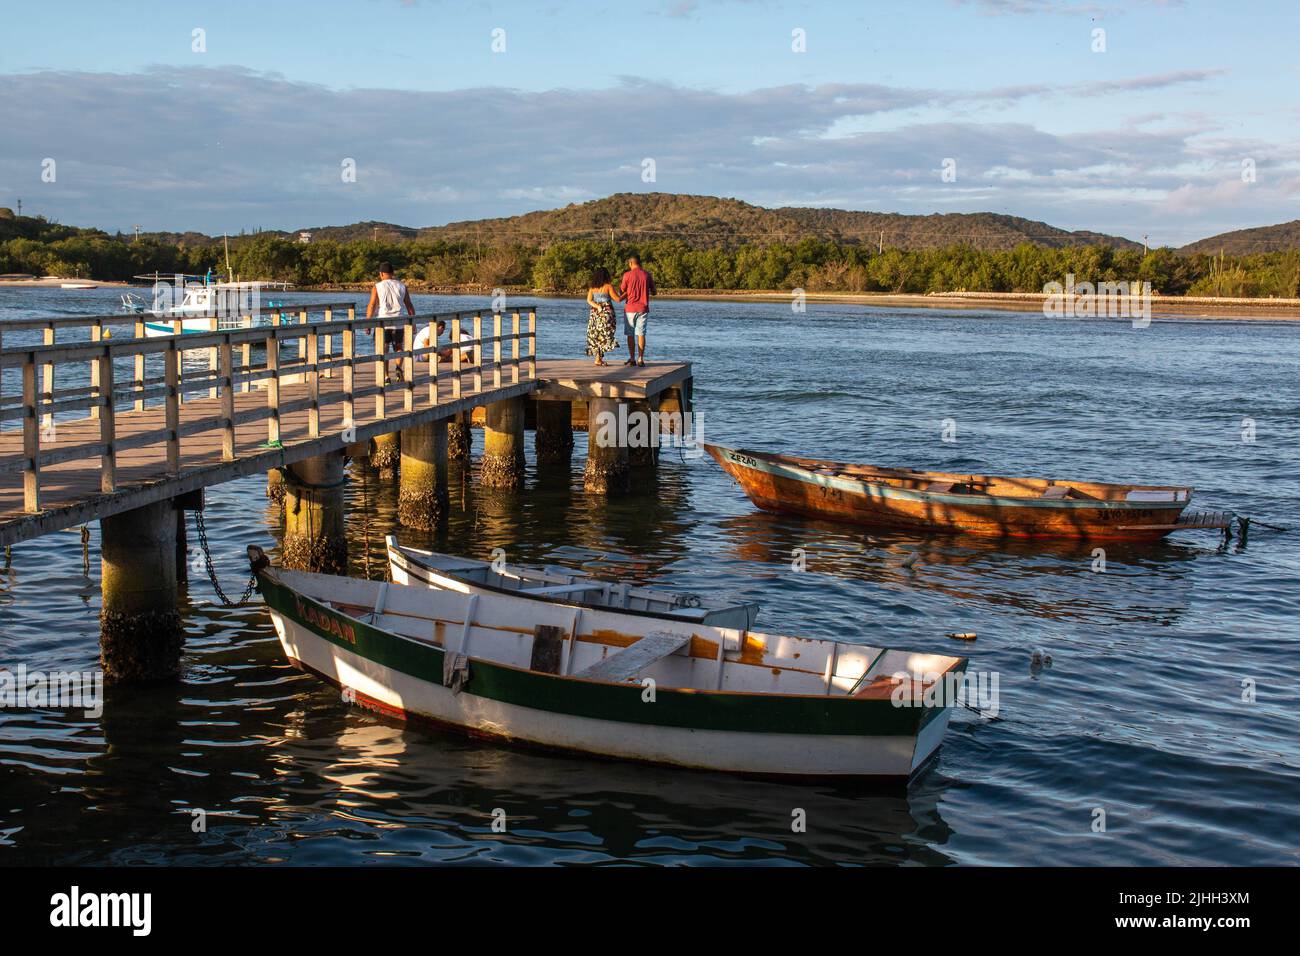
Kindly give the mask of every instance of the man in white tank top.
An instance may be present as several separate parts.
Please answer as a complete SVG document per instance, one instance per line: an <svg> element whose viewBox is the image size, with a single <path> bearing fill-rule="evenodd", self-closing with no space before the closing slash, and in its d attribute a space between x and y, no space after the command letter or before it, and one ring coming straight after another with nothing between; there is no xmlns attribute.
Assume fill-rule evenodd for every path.
<svg viewBox="0 0 1300 956"><path fill-rule="evenodd" d="M379 264L380 279L372 289L366 312L366 318L377 317L384 318L402 316L403 307L408 315L414 316L416 313L407 288L404 283L394 277L392 266L387 261ZM385 325L385 350L401 351L402 325Z"/></svg>

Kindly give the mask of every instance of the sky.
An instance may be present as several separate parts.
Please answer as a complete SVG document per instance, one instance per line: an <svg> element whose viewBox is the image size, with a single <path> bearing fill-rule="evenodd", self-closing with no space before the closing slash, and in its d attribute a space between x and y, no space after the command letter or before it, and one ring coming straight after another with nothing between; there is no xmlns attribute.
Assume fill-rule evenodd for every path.
<svg viewBox="0 0 1300 956"><path fill-rule="evenodd" d="M652 0L597 4L412 0L43 1L4 0L0 64L0 204L62 222L108 229L225 232L303 228L375 219L418 227L551 208L626 191L723 195L766 206L818 206L900 213L997 212L1175 246L1226 230L1300 219L1300 4L1293 0L823 0Z"/></svg>

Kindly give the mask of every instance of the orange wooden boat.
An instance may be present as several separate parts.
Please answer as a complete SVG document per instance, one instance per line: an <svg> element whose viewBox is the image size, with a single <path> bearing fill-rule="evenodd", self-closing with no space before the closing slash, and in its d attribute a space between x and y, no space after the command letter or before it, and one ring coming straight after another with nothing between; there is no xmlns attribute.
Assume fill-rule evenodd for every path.
<svg viewBox="0 0 1300 956"><path fill-rule="evenodd" d="M766 511L788 513L871 526L929 532L967 533L985 536L1155 540L1181 527L1213 526L1179 519L1192 498L1193 488L1178 486L1132 485L932 472L843 463L706 445L706 449L741 486L755 504Z"/></svg>

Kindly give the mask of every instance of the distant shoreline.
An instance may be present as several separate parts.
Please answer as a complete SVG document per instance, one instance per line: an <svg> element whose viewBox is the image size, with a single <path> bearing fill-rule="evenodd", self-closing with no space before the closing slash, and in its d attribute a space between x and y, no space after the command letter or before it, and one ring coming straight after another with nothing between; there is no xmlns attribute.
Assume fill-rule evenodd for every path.
<svg viewBox="0 0 1300 956"><path fill-rule="evenodd" d="M1042 293L970 292L932 293L858 293L806 292L805 301L810 303L860 305L880 307L971 310L991 308L1041 314L1047 295ZM1195 318L1263 319L1300 321L1300 298L1281 299L1154 295L1150 298L1152 314ZM791 302L793 293L786 291L713 290L708 289L672 289L659 293L656 298L667 300L710 300L736 302ZM0 288L59 288L63 283L83 282L109 288L130 288L141 284L112 280L43 277L27 279L0 279ZM444 286L413 280L406 283L414 294L490 296L493 290L482 286ZM303 286L290 290L301 293L367 293L371 287L369 283L345 283L334 285ZM504 292L513 297L529 296L581 299L581 294L548 291L508 285Z"/></svg>
<svg viewBox="0 0 1300 956"><path fill-rule="evenodd" d="M1012 311L1042 313L1046 293L965 292L959 293L853 293L807 292L804 300L811 303L865 305L882 307L972 310L994 308ZM1300 299L1266 299L1215 297L1166 296L1152 295L1151 313L1196 318L1220 318L1300 320ZM792 294L788 291L711 290L706 289L673 289L657 293L656 298L666 300L697 300L777 302L791 302ZM492 290L482 286L439 286L408 280L409 289L416 294L463 295L491 296ZM582 298L581 294L556 292L507 285L504 290L510 296L543 296L549 298ZM315 292L367 292L369 284L344 284L336 286L316 286L299 290Z"/></svg>

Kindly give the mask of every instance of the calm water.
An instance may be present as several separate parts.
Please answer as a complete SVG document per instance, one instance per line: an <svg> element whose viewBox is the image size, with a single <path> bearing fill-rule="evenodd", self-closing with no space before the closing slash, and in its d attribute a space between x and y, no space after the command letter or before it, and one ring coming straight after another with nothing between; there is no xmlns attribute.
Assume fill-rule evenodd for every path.
<svg viewBox="0 0 1300 956"><path fill-rule="evenodd" d="M906 790L768 784L719 776L525 753L394 726L343 706L334 690L284 664L268 618L258 607L224 610L198 575L186 592L184 676L178 684L110 694L100 720L56 711L0 711L0 863L320 863L429 862L721 864L1285 864L1300 856L1300 638L1300 535L1254 530L1247 546L1222 549L1216 533L1186 534L1153 547L1108 547L1106 573L1094 573L1090 546L1016 546L881 533L758 514L714 463L665 453L654 493L608 503L581 491L582 434L569 479L535 480L517 498L481 495L455 472L451 526L437 539L402 531L403 541L481 557L500 546L515 560L559 562L761 601L763 629L876 641L941 652L970 651L973 667L999 673L1001 721L959 712L935 767ZM708 439L848 460L947 469L1194 484L1197 508L1233 510L1279 525L1300 525L1300 327L1280 323L1159 320L1143 331L1123 323L1048 321L1030 315L813 306L797 317L784 305L659 302L650 331L653 356L692 360ZM97 663L98 527L91 526L89 575L74 533L16 545L0 572L0 664L87 669ZM256 477L209 490L207 522L226 590L243 585L245 544L274 545L280 522ZM354 477L348 490L353 573L382 575L382 535L395 526L396 487ZM0 291L0 318L114 310L116 292ZM570 300L541 303L542 354L580 354L586 307ZM208 811L207 833L191 833L191 808ZM509 833L491 833L493 809L507 811ZM808 833L791 833L793 809L807 811ZM807 573L790 571L793 549L807 550ZM954 629L979 633L970 647L946 638ZM1092 833L1094 807L1106 810L1107 833ZM468 301L423 297L421 311ZM957 442L941 441L942 420L956 421ZM1256 441L1242 442L1242 418L1255 420ZM1036 648L1051 654L1051 667L1030 667ZM1256 682L1257 700L1242 702L1244 679Z"/></svg>

